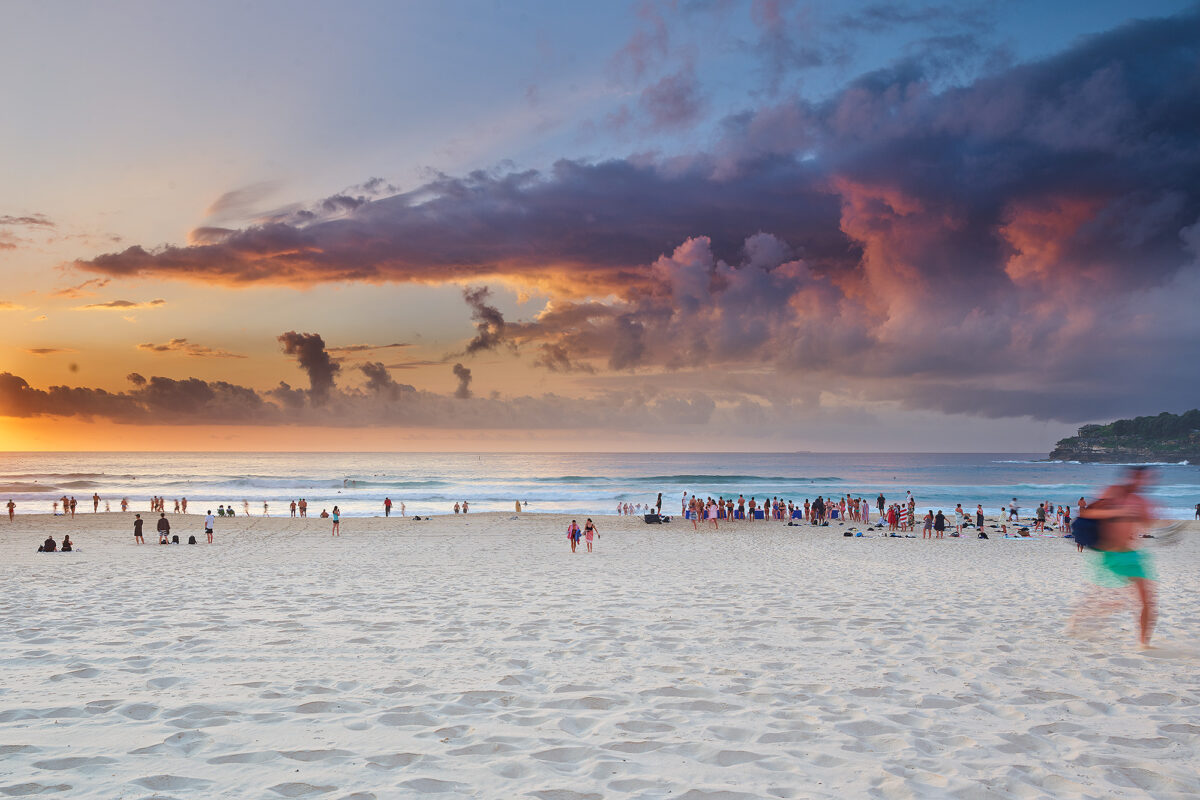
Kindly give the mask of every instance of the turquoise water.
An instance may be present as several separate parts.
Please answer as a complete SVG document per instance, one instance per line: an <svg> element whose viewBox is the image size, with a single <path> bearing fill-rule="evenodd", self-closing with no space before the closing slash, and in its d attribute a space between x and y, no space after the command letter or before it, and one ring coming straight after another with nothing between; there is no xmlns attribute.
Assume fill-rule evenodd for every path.
<svg viewBox="0 0 1200 800"><path fill-rule="evenodd" d="M1038 461L1038 454L547 454L206 453L0 453L0 503L13 498L20 513L49 513L53 499L72 494L90 512L92 493L97 493L117 510L120 497L128 497L136 510L145 510L150 495L189 499L189 511L201 512L222 503L250 502L251 512L259 515L266 500L273 515L286 514L288 500L305 497L313 515L336 504L349 516L382 514L383 497L407 504L407 514L449 513L456 501L467 500L475 511L513 511L515 500L528 501L527 511L591 514L614 513L618 502L651 504L662 491L665 511L677 512L682 491L714 496L779 497L803 504L804 498L850 494L899 500L912 491L920 509L952 509L959 502L972 510L977 502L992 516L1015 495L1025 511L1046 500L1056 504L1076 503L1081 495L1090 498L1120 475L1121 466ZM1200 498L1200 465L1157 465L1152 496L1164 516L1190 519Z"/></svg>

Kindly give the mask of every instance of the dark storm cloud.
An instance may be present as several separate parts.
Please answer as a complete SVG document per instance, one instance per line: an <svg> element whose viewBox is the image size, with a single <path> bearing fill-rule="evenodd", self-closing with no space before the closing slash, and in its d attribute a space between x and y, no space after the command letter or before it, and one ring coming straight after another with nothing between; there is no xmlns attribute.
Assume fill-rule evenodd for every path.
<svg viewBox="0 0 1200 800"><path fill-rule="evenodd" d="M56 223L44 214L34 214L30 215L0 215L0 226L25 227L50 228L56 227Z"/></svg>
<svg viewBox="0 0 1200 800"><path fill-rule="evenodd" d="M467 399L471 397L470 385L472 378L471 370L460 363L453 364L453 372L458 381L458 385L454 393L455 397L461 399Z"/></svg>
<svg viewBox="0 0 1200 800"><path fill-rule="evenodd" d="M466 346L465 354L473 355L481 351L493 350L503 341L505 330L505 321L501 312L495 307L485 302L490 295L489 287L470 287L463 290L463 298L471 309L471 317L476 323L476 334Z"/></svg>
<svg viewBox="0 0 1200 800"><path fill-rule="evenodd" d="M1138 392L1170 383L1184 393L1200 391L1200 378L1176 366L1194 361L1200 342L1189 313L1172 305L1196 285L1196 245L1188 237L1200 214L1200 12L1134 23L1085 40L1051 59L1003 68L949 89L945 77L967 60L987 22L966 16L932 28L923 52L857 79L824 102L784 101L727 117L712 151L671 158L642 157L593 163L560 160L549 172L478 172L462 177L441 176L414 191L326 211L321 203L192 247L132 248L78 263L82 269L110 276L149 275L231 283L305 284L338 280L440 282L498 279L539 288L553 299L532 321L506 320L484 296L465 296L477 327L467 354L511 343L550 369L670 370L701 366L774 369L816 377L866 399L968 413L1079 419L1139 402ZM627 54L630 72L645 76L669 48L669 27L660 31L656 7L645 7L646 34ZM845 27L925 23L937 10L876 6ZM790 4L760 4L761 29L796 21ZM1110 378L1136 374L1142 385Z"/></svg>
<svg viewBox="0 0 1200 800"><path fill-rule="evenodd" d="M283 346L283 351L288 355L295 355L298 363L307 374L310 385L309 394L313 403L319 405L325 401L333 387L335 377L341 366L333 361L326 350L323 338L317 333L299 333L295 331L289 331L279 335L278 340Z"/></svg>

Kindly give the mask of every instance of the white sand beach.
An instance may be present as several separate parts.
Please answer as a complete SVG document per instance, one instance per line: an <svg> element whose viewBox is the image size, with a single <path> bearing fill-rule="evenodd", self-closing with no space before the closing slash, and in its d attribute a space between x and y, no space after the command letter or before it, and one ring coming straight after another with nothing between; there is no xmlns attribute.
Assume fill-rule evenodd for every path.
<svg viewBox="0 0 1200 800"><path fill-rule="evenodd" d="M0 794L80 798L319 797L339 800L428 796L568 800L580 798L1193 798L1200 794L1200 533L1156 553L1162 605L1155 651L1137 652L1132 610L1070 639L1062 629L1083 584L1081 557L1069 541L843 539L839 530L756 523L693 533L690 522L650 527L637 518L600 517L596 552L571 554L563 531L570 517L496 514L430 520L347 518L341 538L331 538L327 519L218 518L215 545L159 547L147 513L146 546L134 547L130 514L81 514L74 520L31 515L0 521L4 589L0 616ZM34 552L47 532L71 534L80 552L44 555ZM175 532L204 540L201 516L171 517Z"/></svg>

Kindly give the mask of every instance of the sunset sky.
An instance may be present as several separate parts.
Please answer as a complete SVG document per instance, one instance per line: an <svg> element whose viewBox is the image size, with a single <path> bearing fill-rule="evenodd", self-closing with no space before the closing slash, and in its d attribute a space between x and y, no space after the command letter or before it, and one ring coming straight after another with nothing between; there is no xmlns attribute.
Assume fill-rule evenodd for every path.
<svg viewBox="0 0 1200 800"><path fill-rule="evenodd" d="M1045 451L1083 422L1200 406L1200 6L1190 2L835 3L717 0L650 2L16 2L0 5L0 67L7 77L0 136L0 449L363 450L646 450Z"/></svg>

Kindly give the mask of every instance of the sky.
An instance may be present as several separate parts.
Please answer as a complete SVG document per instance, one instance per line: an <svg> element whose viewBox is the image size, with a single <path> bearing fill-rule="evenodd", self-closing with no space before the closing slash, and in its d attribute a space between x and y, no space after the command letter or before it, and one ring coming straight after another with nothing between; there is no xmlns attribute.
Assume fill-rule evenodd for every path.
<svg viewBox="0 0 1200 800"><path fill-rule="evenodd" d="M498 2L11 2L0 5L0 69L7 75L0 141L0 450L1047 451L1082 423L1196 407L1200 372L1200 6L1193 2L816 3L799 0L669 0L626 3Z"/></svg>

